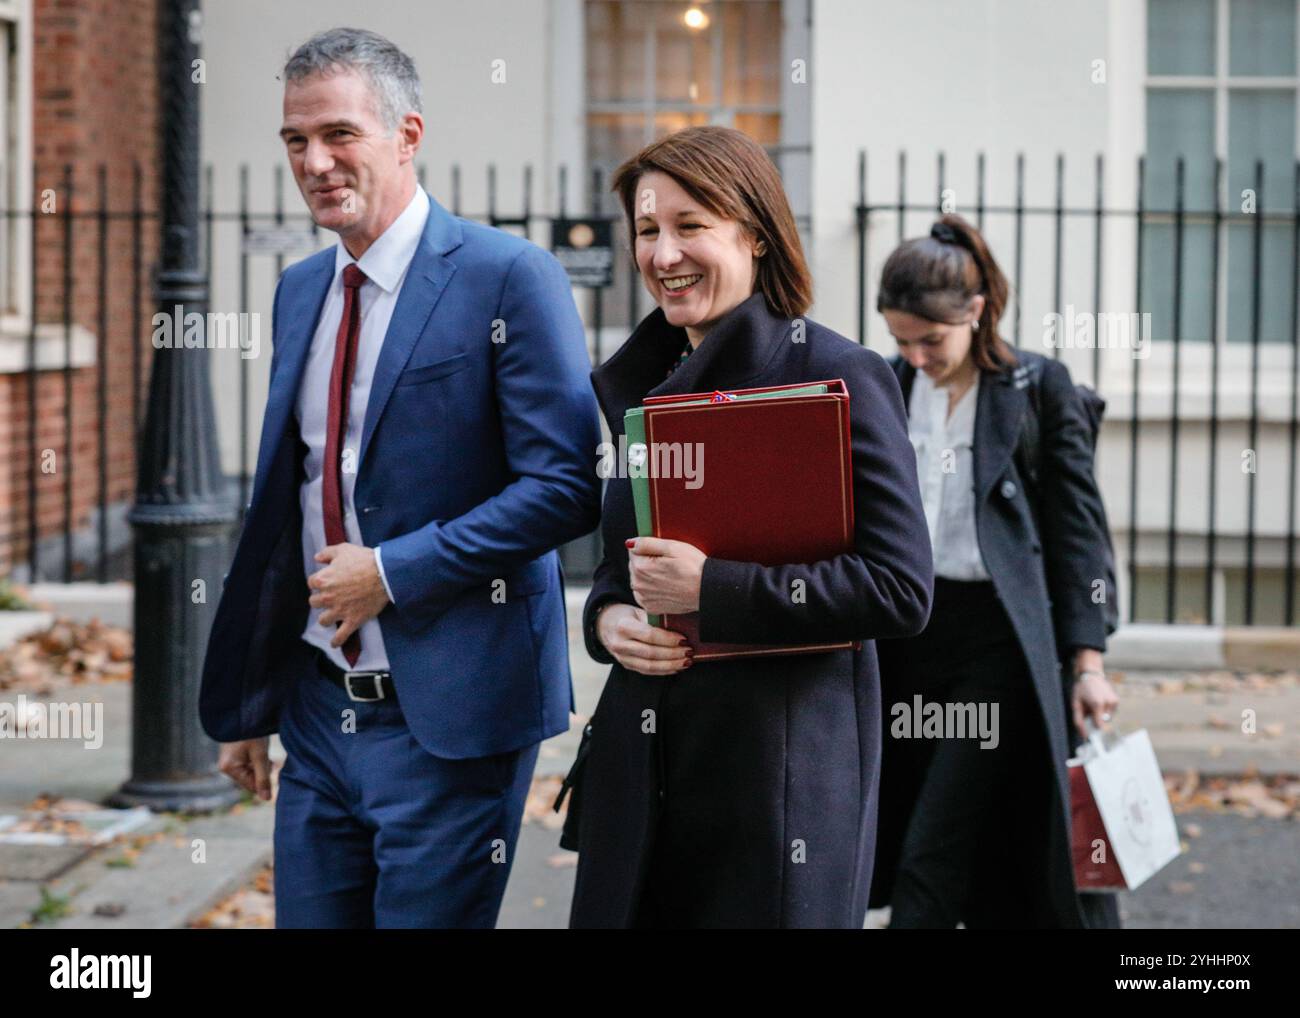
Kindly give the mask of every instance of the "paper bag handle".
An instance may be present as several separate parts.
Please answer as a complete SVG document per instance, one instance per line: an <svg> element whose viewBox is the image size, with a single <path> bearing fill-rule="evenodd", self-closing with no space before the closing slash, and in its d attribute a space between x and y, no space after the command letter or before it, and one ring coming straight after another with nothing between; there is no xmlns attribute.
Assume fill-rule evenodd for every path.
<svg viewBox="0 0 1300 1018"><path fill-rule="evenodd" d="M1106 751L1105 733L1095 723L1090 715L1085 720L1085 728L1088 744L1097 756L1103 755Z"/></svg>

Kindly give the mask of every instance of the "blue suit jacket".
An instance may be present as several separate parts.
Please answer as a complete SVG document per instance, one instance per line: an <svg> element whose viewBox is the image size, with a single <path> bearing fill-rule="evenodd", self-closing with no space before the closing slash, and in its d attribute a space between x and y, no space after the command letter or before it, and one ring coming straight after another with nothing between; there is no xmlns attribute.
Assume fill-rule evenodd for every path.
<svg viewBox="0 0 1300 1018"><path fill-rule="evenodd" d="M562 575L555 547L591 531L598 523L600 491L594 465L600 434L584 334L563 269L547 251L512 235L452 216L431 199L427 225L403 284L373 377L359 453L353 500L365 546L379 546L394 599L378 616L399 700L412 733L429 753L454 758L488 755L530 745L566 729L572 702ZM210 736L224 743L276 732L280 708L288 685L312 673L312 650L301 638L309 607L301 541L302 442L293 410L309 349L333 273L335 253L332 247L293 265L282 274L273 305L271 375L251 502L209 639L200 695L201 722Z"/></svg>

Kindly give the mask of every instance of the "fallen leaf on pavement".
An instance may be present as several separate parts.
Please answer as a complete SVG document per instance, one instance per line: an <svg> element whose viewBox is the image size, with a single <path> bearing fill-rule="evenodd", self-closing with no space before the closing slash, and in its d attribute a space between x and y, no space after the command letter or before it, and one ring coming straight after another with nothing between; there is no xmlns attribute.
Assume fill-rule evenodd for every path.
<svg viewBox="0 0 1300 1018"><path fill-rule="evenodd" d="M0 690L19 690L41 696L51 694L57 685L69 683L96 683L131 680L133 676L133 639L128 630L108 625L96 618L84 623L60 616L48 629L23 637L10 646L0 650Z"/></svg>

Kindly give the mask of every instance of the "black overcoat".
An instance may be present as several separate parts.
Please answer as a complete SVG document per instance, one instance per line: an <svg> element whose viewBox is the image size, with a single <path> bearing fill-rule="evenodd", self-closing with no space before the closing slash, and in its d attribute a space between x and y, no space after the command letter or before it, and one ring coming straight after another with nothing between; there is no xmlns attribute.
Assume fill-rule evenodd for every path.
<svg viewBox="0 0 1300 1018"><path fill-rule="evenodd" d="M1089 425L1065 364L1032 352L1016 350L1017 366L981 372L972 445L977 540L984 564L1025 656L1041 713L1047 754L1040 771L1025 774L1016 809L1022 820L1016 856L987 876L996 914L999 897L1006 912L1040 925L1071 927L1117 924L1113 896L1076 896L1069 845L1070 818L1067 760L1074 740L1068 712L1069 660L1077 647L1106 648L1104 607L1094 601L1094 582L1107 576L1102 539L1094 522L1105 517L1093 472L1093 451ZM888 822L882 825L871 903L874 908L887 904L903 830ZM886 776L881 792L881 812L890 818L899 812L895 798L909 783ZM1038 455L1026 451L1026 414L1033 412L1030 385L1037 387ZM898 356L890 359L907 405L916 371Z"/></svg>
<svg viewBox="0 0 1300 1018"><path fill-rule="evenodd" d="M873 639L916 634L927 622L933 586L930 546L899 387L883 357L808 319L780 319L756 293L720 320L682 366L664 380L687 338L656 309L591 378L615 442L623 432L623 413L647 396L843 378L850 396L856 551L815 563L774 567L709 558L703 569L700 616L701 640L745 643L864 641L859 651L700 662L669 678L632 673L615 663L594 635L594 612L609 601L633 603L625 541L637 533L629 480L613 476L606 487L602 523L604 550L583 615L586 645L595 660L613 665L596 709L580 792L579 859L571 921L573 927L632 926L643 887L650 887L664 925L723 927L860 927L864 919L873 863L881 734L879 676ZM805 581L805 603L792 603L792 581Z"/></svg>

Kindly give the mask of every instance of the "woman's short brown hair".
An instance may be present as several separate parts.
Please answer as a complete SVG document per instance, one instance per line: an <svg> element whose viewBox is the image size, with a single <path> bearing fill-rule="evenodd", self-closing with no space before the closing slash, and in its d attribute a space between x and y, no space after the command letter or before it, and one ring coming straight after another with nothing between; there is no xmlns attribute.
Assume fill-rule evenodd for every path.
<svg viewBox="0 0 1300 1018"><path fill-rule="evenodd" d="M786 319L805 315L812 298L811 279L791 210L777 168L760 145L739 130L716 126L702 126L683 129L650 145L622 164L615 172L611 189L618 194L626 214L630 242L635 250L635 205L638 180L646 173L657 171L670 176L695 200L716 216L737 221L749 235L767 247L759 262L755 288L762 293L773 313Z"/></svg>

